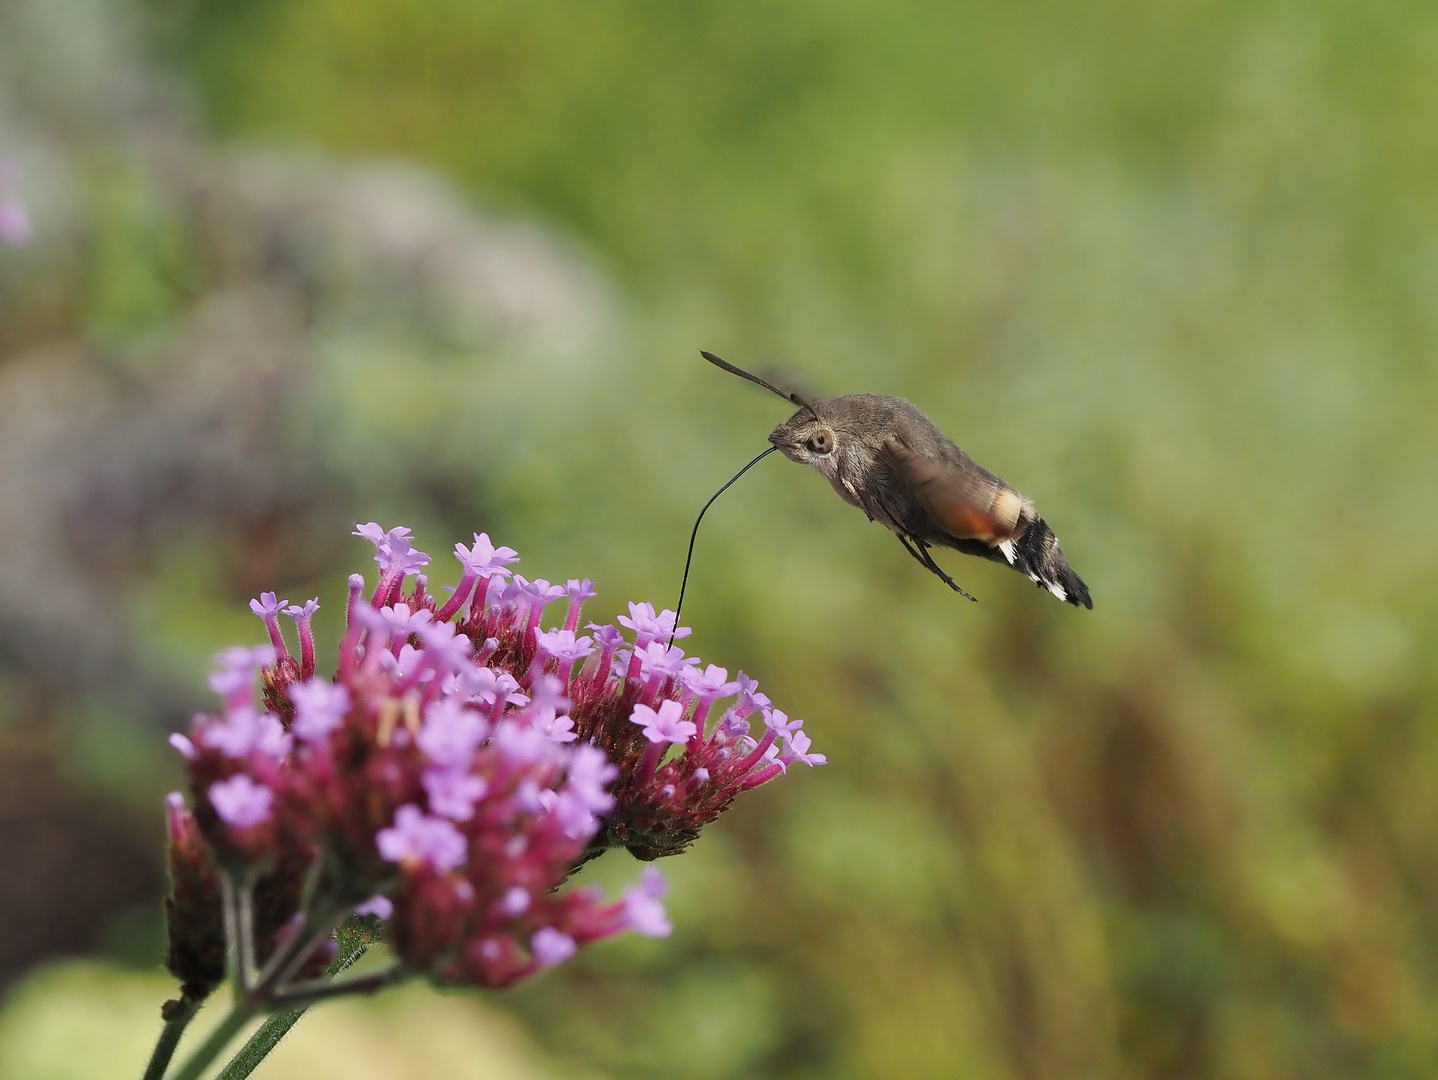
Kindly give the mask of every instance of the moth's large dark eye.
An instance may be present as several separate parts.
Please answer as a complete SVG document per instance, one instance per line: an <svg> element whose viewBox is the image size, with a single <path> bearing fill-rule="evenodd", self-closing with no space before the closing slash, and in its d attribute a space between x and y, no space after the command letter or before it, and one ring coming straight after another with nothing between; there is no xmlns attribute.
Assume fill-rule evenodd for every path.
<svg viewBox="0 0 1438 1080"><path fill-rule="evenodd" d="M831 434L824 430L819 430L808 438L807 447L811 452L819 454L829 454L833 448L833 440Z"/></svg>

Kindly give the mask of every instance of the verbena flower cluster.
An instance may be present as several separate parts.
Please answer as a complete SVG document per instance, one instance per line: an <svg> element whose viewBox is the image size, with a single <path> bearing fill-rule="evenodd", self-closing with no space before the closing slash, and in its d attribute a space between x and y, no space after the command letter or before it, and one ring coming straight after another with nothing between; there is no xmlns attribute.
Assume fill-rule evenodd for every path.
<svg viewBox="0 0 1438 1080"><path fill-rule="evenodd" d="M570 958L580 946L627 929L651 936L669 933L661 876L652 867L616 902L589 888L556 889L576 867L610 847L623 846L644 861L680 852L742 792L768 782L796 763L821 764L800 724L774 708L752 679L688 657L669 641L688 635L670 612L634 603L616 625L579 625L592 582L528 580L510 569L518 555L477 533L472 546L456 545L460 579L446 599L433 596L421 571L431 558L413 547L409 530L369 524L355 532L375 545L379 580L368 596L362 575L350 577L345 630L333 679L317 676L311 620L319 601L294 606L268 592L250 604L267 629L269 644L224 651L209 679L223 708L196 716L187 734L170 737L188 765L191 812L180 794L170 796L171 875L169 967L197 995L220 981L240 935L239 963L259 968L259 984L323 971L330 930L355 911L382 919L387 940L404 969L444 983L503 986ZM567 599L561 624L545 630L546 610ZM280 617L293 620L299 649L290 651Z"/></svg>

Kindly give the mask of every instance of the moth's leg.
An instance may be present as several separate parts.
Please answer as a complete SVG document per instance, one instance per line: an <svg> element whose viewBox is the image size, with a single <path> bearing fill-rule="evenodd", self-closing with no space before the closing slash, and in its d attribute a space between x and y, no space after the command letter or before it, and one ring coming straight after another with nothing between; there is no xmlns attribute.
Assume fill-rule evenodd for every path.
<svg viewBox="0 0 1438 1080"><path fill-rule="evenodd" d="M863 495L847 478L842 481L845 488L862 508L866 515L870 523L874 523L875 517L867 499Z"/></svg>
<svg viewBox="0 0 1438 1080"><path fill-rule="evenodd" d="M912 545L907 537L897 532L896 535L907 552L921 564L927 568L928 564L924 559Z"/></svg>
<svg viewBox="0 0 1438 1080"><path fill-rule="evenodd" d="M962 588L946 573L936 564L929 553L929 545L915 537L914 543L918 548L911 547L908 538L899 536L905 547L918 561L942 580L953 590L973 603L978 600Z"/></svg>

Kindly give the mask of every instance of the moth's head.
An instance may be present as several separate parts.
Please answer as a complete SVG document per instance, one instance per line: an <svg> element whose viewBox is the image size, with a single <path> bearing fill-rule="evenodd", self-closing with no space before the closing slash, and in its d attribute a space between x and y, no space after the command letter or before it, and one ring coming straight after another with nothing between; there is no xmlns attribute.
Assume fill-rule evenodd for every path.
<svg viewBox="0 0 1438 1080"><path fill-rule="evenodd" d="M844 434L822 407L823 403L817 401L812 405L802 408L788 420L775 427L768 440L787 457L795 462L812 466L827 475L836 470Z"/></svg>

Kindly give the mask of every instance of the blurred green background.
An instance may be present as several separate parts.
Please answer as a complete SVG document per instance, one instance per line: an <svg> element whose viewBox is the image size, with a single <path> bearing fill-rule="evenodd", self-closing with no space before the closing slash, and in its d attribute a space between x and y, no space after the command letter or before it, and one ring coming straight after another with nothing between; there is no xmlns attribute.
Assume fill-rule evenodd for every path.
<svg viewBox="0 0 1438 1080"><path fill-rule="evenodd" d="M597 579L596 618L641 598L672 606L692 515L787 413L781 402L700 362L698 348L797 377L815 391L906 395L974 456L1034 497L1096 597L1093 613L1072 610L990 563L942 559L981 604L962 603L809 472L768 460L715 506L701 535L686 613L695 653L756 675L831 761L744 799L686 855L665 861L677 931L668 942L613 942L507 996L382 999L307 1020L337 1056L296 1076L1427 1078L1438 1070L1438 549L1438 7L1403 0L814 3L454 0L0 0L0 146L35 225L30 244L0 249L0 971L0 1076L136 1074L165 983L158 979L161 797L179 777L161 738L199 704L209 653L262 635L244 602L264 588L338 608L345 575L368 562L353 521L411 524L446 581L444 552L478 529L520 549L527 574ZM140 1047L81 1064L75 1047L110 1023ZM584 875L622 883L637 867L613 854Z"/></svg>

